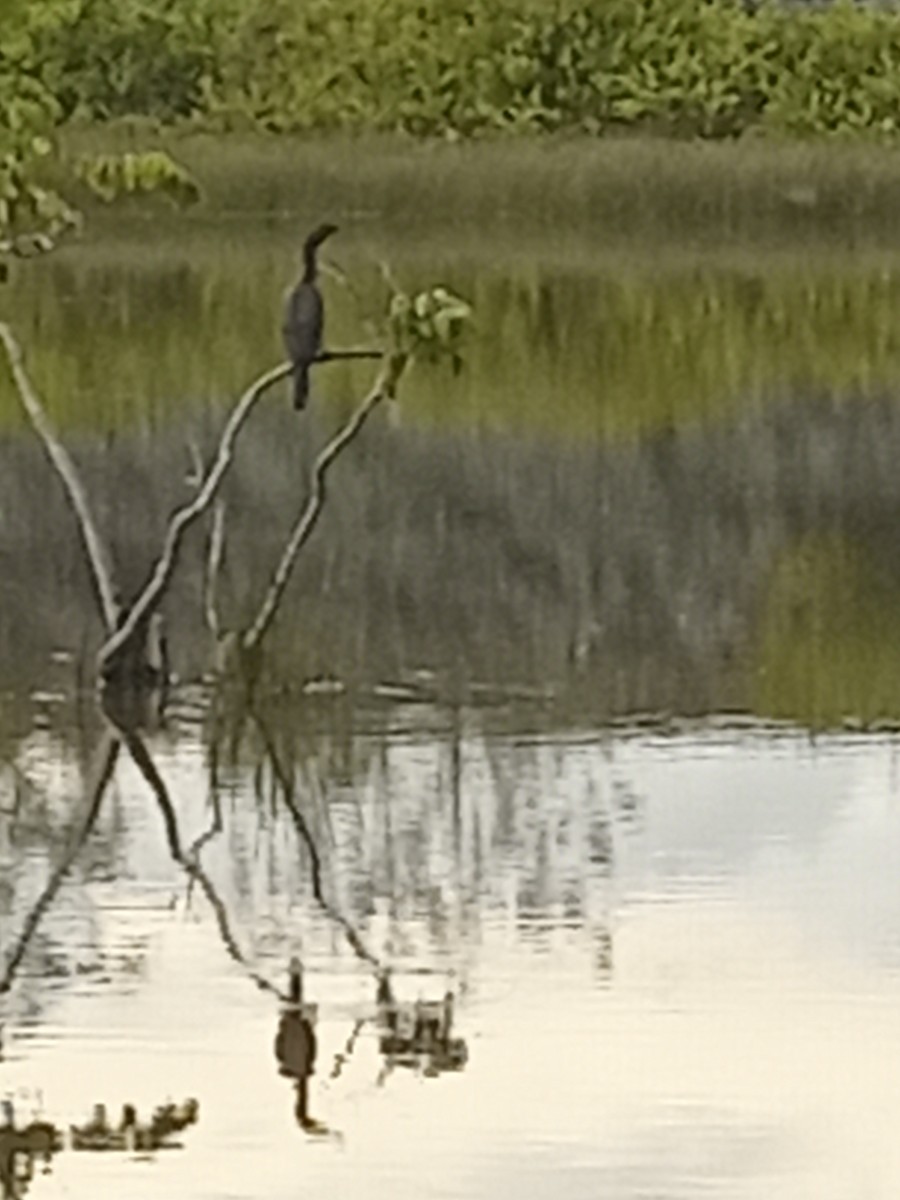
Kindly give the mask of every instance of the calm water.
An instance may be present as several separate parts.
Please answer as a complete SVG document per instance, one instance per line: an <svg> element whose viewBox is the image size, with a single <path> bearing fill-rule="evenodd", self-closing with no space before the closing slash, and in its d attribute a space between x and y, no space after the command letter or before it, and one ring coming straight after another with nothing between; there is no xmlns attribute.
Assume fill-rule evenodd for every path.
<svg viewBox="0 0 900 1200"><path fill-rule="evenodd" d="M3 1088L26 1105L40 1092L46 1113L62 1123L87 1117L96 1099L151 1109L166 1096L199 1098L201 1123L153 1164L125 1155L60 1154L33 1190L39 1196L290 1197L301 1186L359 1196L555 1196L561 1182L575 1196L892 1196L900 1183L896 1137L900 1019L898 756L892 738L808 740L800 734L703 730L675 734L571 732L552 736L480 731L479 713L429 714L431 730L393 711L337 747L327 727L309 738L310 755L295 767L306 813L321 840L326 890L372 951L393 964L398 997L437 999L451 986L458 998L453 1030L469 1047L465 1069L431 1078L422 1069L386 1068L376 1031L373 974L309 894L309 861L253 761L237 762L220 781L223 825L202 856L244 960L277 984L290 953L303 953L307 999L318 1005L319 1060L310 1087L310 1110L330 1133L305 1137L293 1122L291 1084L278 1075L273 1050L279 1007L228 953L209 908L171 858L159 813L132 766L123 767L84 853L44 920L4 1006ZM80 763L51 731L36 730L21 746L21 765L42 788L50 812L34 827L27 810L3 819L4 941L8 946L51 870L48 828L59 834L79 796ZM178 718L150 747L170 784L185 842L210 825L208 757L198 729Z"/></svg>
<svg viewBox="0 0 900 1200"><path fill-rule="evenodd" d="M269 666L252 704L209 687L210 647L201 622L203 537L190 539L166 611L176 683L163 723L122 749L110 783L92 810L97 771L115 736L97 710L89 670L99 631L87 578L60 495L8 389L0 394L0 972L0 1095L14 1099L19 1125L37 1111L63 1128L133 1103L143 1120L166 1099L198 1098L201 1116L172 1151L59 1152L28 1190L34 1197L292 1197L301 1189L346 1196L582 1198L895 1197L900 1186L900 940L897 722L900 718L900 568L895 547L900 495L900 273L843 257L797 262L623 261L589 243L486 249L484 239L391 240L360 217L334 250L354 289L328 281L332 345L365 344L382 299L376 263L385 256L405 282L448 282L476 302L479 332L461 380L416 370L393 413L381 415L336 469L329 507L301 563L273 635ZM15 320L36 379L83 472L126 592L145 579L171 508L189 495L195 458L209 453L229 397L277 358L278 297L292 275L290 229L262 221L177 232L129 225L35 268L17 289ZM302 428L279 391L247 432L231 482L220 602L227 625L250 618L295 512L312 451L366 385L366 365L320 371L313 413ZM290 957L300 956L318 1046L304 1132L274 1051ZM455 1005L436 1042L410 1031L449 991ZM378 1003L378 978L389 968L395 1004Z"/></svg>

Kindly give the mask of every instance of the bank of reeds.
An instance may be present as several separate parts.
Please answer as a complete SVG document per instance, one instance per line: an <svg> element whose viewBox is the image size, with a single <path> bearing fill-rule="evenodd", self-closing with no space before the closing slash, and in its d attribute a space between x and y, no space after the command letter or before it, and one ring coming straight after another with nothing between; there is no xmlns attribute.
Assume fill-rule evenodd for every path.
<svg viewBox="0 0 900 1200"><path fill-rule="evenodd" d="M517 685L572 698L580 718L663 709L695 714L737 707L819 723L851 715L870 720L900 715L895 516L900 500L900 416L893 400L792 395L791 402L748 411L731 426L670 428L631 446L550 445L525 439L373 426L336 468L331 499L293 581L271 643L278 687L299 692L311 677L338 678L350 688L406 679L422 667L436 672L434 688ZM88 655L98 633L86 572L68 514L35 444L18 437L0 445L0 511L4 516L0 585L0 671L7 685L42 677L51 648ZM239 622L254 606L303 493L301 481L325 429L314 417L316 438L298 438L295 416L285 403L249 430L227 490L228 532L220 593L224 622ZM72 439L105 536L113 546L125 589L138 586L158 548L167 513L187 495L185 441L208 447L218 421L183 422L155 438ZM201 626L203 539L193 534L167 608L174 664L182 678L194 678L209 667L209 645Z"/></svg>
<svg viewBox="0 0 900 1200"><path fill-rule="evenodd" d="M591 139L585 137L451 144L396 135L324 136L211 135L189 130L155 130L144 123L120 122L99 128L68 130L61 142L62 155L48 181L70 190L71 168L84 155L161 145L194 174L203 189L204 204L170 215L163 200L101 205L85 191L74 196L86 213L92 255L118 234L132 245L116 247L131 259L151 228L155 256L163 243L192 234L192 250L200 249L205 230L209 247L256 247L280 231L297 239L302 228L328 215L342 224L341 246L375 240L394 263L426 249L431 261L470 252L494 263L505 257L574 265L612 254L672 261L723 251L755 261L760 250L801 256L814 247L817 256L900 249L900 147L759 141L674 143L662 138Z"/></svg>

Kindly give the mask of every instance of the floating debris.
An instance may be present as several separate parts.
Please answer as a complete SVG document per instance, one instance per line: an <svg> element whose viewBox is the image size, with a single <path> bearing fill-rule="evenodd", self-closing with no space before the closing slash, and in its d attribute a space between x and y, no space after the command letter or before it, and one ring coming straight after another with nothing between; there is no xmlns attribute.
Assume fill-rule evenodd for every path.
<svg viewBox="0 0 900 1200"><path fill-rule="evenodd" d="M0 1190L4 1199L17 1200L25 1195L33 1178L36 1159L41 1159L48 1170L51 1157L64 1147L62 1133L50 1122L36 1119L21 1128L17 1127L14 1107L11 1101L4 1100L0 1109Z"/></svg>
<svg viewBox="0 0 900 1200"><path fill-rule="evenodd" d="M73 1150L100 1152L149 1152L180 1147L180 1143L173 1140L174 1136L199 1120L199 1104L196 1099L190 1098L181 1104L168 1102L155 1109L149 1123L140 1123L134 1104L124 1104L118 1126L112 1127L108 1121L106 1106L101 1103L95 1105L92 1118L82 1126L69 1126L70 1143Z"/></svg>
<svg viewBox="0 0 900 1200"><path fill-rule="evenodd" d="M428 1001L421 999L411 1002L400 1002L394 997L389 976L386 972L379 980L377 995L378 1021L380 1032L379 1048L388 1065L422 1069L426 1075L433 1077L444 1072L462 1070L468 1061L468 1049L464 1039L452 1036L454 1009L454 995L448 990L441 1001Z"/></svg>

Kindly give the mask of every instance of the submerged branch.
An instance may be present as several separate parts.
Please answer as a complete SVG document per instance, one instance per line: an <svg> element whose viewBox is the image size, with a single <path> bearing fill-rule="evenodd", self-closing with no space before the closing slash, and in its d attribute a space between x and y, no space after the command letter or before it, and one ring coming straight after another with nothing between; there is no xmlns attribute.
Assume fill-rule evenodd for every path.
<svg viewBox="0 0 900 1200"><path fill-rule="evenodd" d="M58 438L24 367L22 351L9 326L0 321L0 337L7 353L16 387L23 405L65 490L76 517L87 555L96 592L107 633L112 633L118 623L119 607L115 594L112 569L104 546L94 523L87 498L76 468L66 449Z"/></svg>
<svg viewBox="0 0 900 1200"><path fill-rule="evenodd" d="M251 651L258 647L273 621L290 578L297 555L314 530L326 499L326 477L329 467L342 451L359 434L371 412L384 399L390 396L397 371L392 363L381 370L372 389L347 422L319 453L313 467L310 494L292 531L254 621L241 637L244 650Z"/></svg>
<svg viewBox="0 0 900 1200"><path fill-rule="evenodd" d="M329 1079L333 1081L339 1079L345 1067L352 1057L360 1035L366 1023L365 1018L355 1020L347 1040L342 1050L336 1053Z"/></svg>
<svg viewBox="0 0 900 1200"><path fill-rule="evenodd" d="M53 871L46 885L24 923L23 929L4 966L0 981L0 996L9 991L22 960L46 912L94 827L121 748L120 738L111 733L107 732L99 754L100 765L94 785L90 792L88 808L81 826L72 839L63 857Z"/></svg>

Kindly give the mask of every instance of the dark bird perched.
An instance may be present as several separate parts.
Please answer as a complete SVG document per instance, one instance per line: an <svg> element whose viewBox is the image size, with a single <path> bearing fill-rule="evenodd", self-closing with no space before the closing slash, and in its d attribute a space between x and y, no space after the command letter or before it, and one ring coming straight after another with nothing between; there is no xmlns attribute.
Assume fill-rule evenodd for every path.
<svg viewBox="0 0 900 1200"><path fill-rule="evenodd" d="M293 365L293 406L299 410L304 408L309 393L309 367L321 351L324 322L324 310L322 297L317 285L317 252L320 245L338 229L336 225L326 223L317 227L307 238L304 244L304 268L302 278L289 294L286 305L282 330L285 346Z"/></svg>

